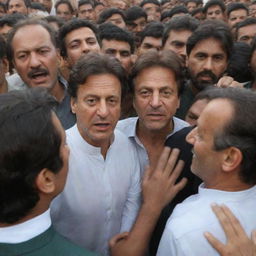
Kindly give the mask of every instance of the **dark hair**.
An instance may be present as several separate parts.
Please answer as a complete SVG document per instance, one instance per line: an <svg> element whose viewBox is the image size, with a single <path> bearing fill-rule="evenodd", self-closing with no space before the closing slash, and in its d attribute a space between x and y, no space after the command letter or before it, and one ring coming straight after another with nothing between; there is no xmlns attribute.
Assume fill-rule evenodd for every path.
<svg viewBox="0 0 256 256"><path fill-rule="evenodd" d="M6 14L7 9L6 4L3 4L5 3L0 2L0 7L1 9L1 6L4 11Z"/></svg>
<svg viewBox="0 0 256 256"><path fill-rule="evenodd" d="M113 40L126 42L130 45L131 53L134 53L135 48L133 35L129 32L122 29L110 23L104 23L99 26L99 32L100 40L103 41L103 39L108 40Z"/></svg>
<svg viewBox="0 0 256 256"><path fill-rule="evenodd" d="M142 30L141 37L141 42L143 41L145 37L151 37L158 38L162 38L164 29L164 25L160 22L152 22L148 24L147 25L143 31Z"/></svg>
<svg viewBox="0 0 256 256"><path fill-rule="evenodd" d="M36 205L40 198L35 183L35 179L42 169L46 168L55 173L59 172L63 165L63 162L60 155L61 137L60 132L57 131L53 123L52 107L57 104L53 96L49 95L45 89L41 88L33 88L33 89L13 91L7 94L0 94L0 130L1 134L0 139L0 209L0 223L14 223L27 215Z"/></svg>
<svg viewBox="0 0 256 256"><path fill-rule="evenodd" d="M41 4L37 2L32 2L30 8L40 10L44 12L47 12L46 8Z"/></svg>
<svg viewBox="0 0 256 256"><path fill-rule="evenodd" d="M236 10L243 9L246 11L247 15L249 14L249 11L245 4L237 2L233 3L228 4L226 12L228 17L229 17L230 13Z"/></svg>
<svg viewBox="0 0 256 256"><path fill-rule="evenodd" d="M191 16L193 17L198 13L203 13L203 8L197 8L192 11L191 12Z"/></svg>
<svg viewBox="0 0 256 256"><path fill-rule="evenodd" d="M72 15L74 13L74 9L70 2L71 1L65 0L60 0L56 2L55 7L57 13L57 9L60 4L66 4L68 7Z"/></svg>
<svg viewBox="0 0 256 256"><path fill-rule="evenodd" d="M6 55L6 42L2 35L0 35L0 60L2 60Z"/></svg>
<svg viewBox="0 0 256 256"><path fill-rule="evenodd" d="M154 0L144 0L140 3L140 7L142 7L146 4L150 3L156 5L160 7L162 5L158 2L160 1Z"/></svg>
<svg viewBox="0 0 256 256"><path fill-rule="evenodd" d="M65 39L66 35L72 31L85 27L86 27L92 30L94 33L99 44L101 44L101 42L98 34L98 30L96 26L92 23L86 20L82 19L74 19L67 22L60 28L59 33L60 51L61 56L66 57L67 57L67 52L66 48Z"/></svg>
<svg viewBox="0 0 256 256"><path fill-rule="evenodd" d="M165 51L149 51L141 55L136 61L131 71L130 78L131 91L134 92L134 88L135 86L134 81L141 71L142 71L147 68L154 67L163 67L168 69L172 71L175 75L175 79L177 83L178 94L179 96L182 90L182 81L183 77L182 72L182 66L181 61L177 54L176 55L173 51L167 50Z"/></svg>
<svg viewBox="0 0 256 256"><path fill-rule="evenodd" d="M211 7L216 5L220 7L223 13L225 12L226 8L226 7L223 1L221 0L208 0L210 1L206 2L205 6L203 8L203 13L206 14L208 9Z"/></svg>
<svg viewBox="0 0 256 256"><path fill-rule="evenodd" d="M126 19L125 15L123 11L117 8L108 8L104 10L100 13L98 20L98 24L102 24L103 23L113 15L115 14L119 14L125 22L126 20Z"/></svg>
<svg viewBox="0 0 256 256"><path fill-rule="evenodd" d="M63 19L57 16L51 15L48 16L43 18L43 20L47 22L48 23L54 22L57 23L58 27L61 28L64 24L65 23Z"/></svg>
<svg viewBox="0 0 256 256"><path fill-rule="evenodd" d="M126 20L128 24L139 18L144 17L147 21L147 15L145 11L140 7L137 6L133 6L126 10L125 15L126 13Z"/></svg>
<svg viewBox="0 0 256 256"><path fill-rule="evenodd" d="M12 14L7 14L0 18L0 27L2 27L6 25L11 27L15 27L13 26L18 22L27 18L26 16L20 13L14 13Z"/></svg>
<svg viewBox="0 0 256 256"><path fill-rule="evenodd" d="M196 44L203 40L211 38L213 38L219 41L220 42L223 49L226 53L228 58L229 59L231 55L233 43L232 35L229 28L224 22L217 20L207 20L196 29L188 39L186 47L188 57Z"/></svg>
<svg viewBox="0 0 256 256"><path fill-rule="evenodd" d="M256 37L254 37L253 41L252 39L251 48L251 56L253 53L256 49Z"/></svg>
<svg viewBox="0 0 256 256"><path fill-rule="evenodd" d="M256 119L255 111L256 107L256 93L250 90L242 88L220 88L212 90L211 100L220 98L228 100L232 105L234 113L233 113L231 118L223 128L222 130L215 134L214 139L214 150L220 151L232 146L238 148L241 152L243 156L241 164L240 176L242 181L248 184L256 184L256 172L255 168L256 164Z"/></svg>
<svg viewBox="0 0 256 256"><path fill-rule="evenodd" d="M247 43L241 42L235 42L234 44L232 53L230 58L229 63L227 70L227 75L228 75L234 78L234 80L239 82L242 83L249 81L252 79L250 69L248 65L250 61L251 53L251 47Z"/></svg>
<svg viewBox="0 0 256 256"><path fill-rule="evenodd" d="M94 7L94 3L88 0L80 0L78 3L78 9L80 6L87 5L91 5L93 9Z"/></svg>
<svg viewBox="0 0 256 256"><path fill-rule="evenodd" d="M126 74L124 70L119 61L114 58L112 58L107 55L100 54L91 52L80 58L73 67L70 74L68 91L72 98L77 98L77 92L80 86L85 83L89 76L94 75L107 74L111 74L115 76L120 82L123 96L127 89L127 83Z"/></svg>
<svg viewBox="0 0 256 256"><path fill-rule="evenodd" d="M58 46L57 41L56 34L52 27L49 24L42 20L30 18L31 19L27 19L18 23L17 24L8 34L7 41L7 57L10 63L11 61L12 63L13 55L13 51L12 42L15 35L18 30L26 26L37 25L41 26L46 29L50 36L51 41L54 46L56 47Z"/></svg>
<svg viewBox="0 0 256 256"><path fill-rule="evenodd" d="M254 17L250 17L248 18L247 18L244 20L236 24L236 30L235 32L236 36L236 40L238 35L238 30L243 27L256 24L256 18Z"/></svg>
<svg viewBox="0 0 256 256"><path fill-rule="evenodd" d="M163 35L163 44L164 46L169 36L171 30L181 31L184 30L188 30L192 32L196 30L199 25L199 21L189 15L183 15L185 16L180 16L172 18L165 26L164 32Z"/></svg>
<svg viewBox="0 0 256 256"><path fill-rule="evenodd" d="M189 13L188 9L184 6L182 5L178 5L180 6L176 6L172 8L169 12L169 17L173 17L174 15L182 13L187 14Z"/></svg>
<svg viewBox="0 0 256 256"><path fill-rule="evenodd" d="M27 9L28 8L31 6L31 1L29 0L23 0L24 3ZM9 2L12 0L7 0L6 5L8 11L9 8Z"/></svg>

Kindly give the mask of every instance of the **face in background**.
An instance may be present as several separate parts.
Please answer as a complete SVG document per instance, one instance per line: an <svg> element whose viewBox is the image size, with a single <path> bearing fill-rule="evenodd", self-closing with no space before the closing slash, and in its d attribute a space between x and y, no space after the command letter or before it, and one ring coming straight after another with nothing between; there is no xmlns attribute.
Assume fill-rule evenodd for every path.
<svg viewBox="0 0 256 256"><path fill-rule="evenodd" d="M182 59L185 63L187 58L186 49L186 44L189 37L191 36L192 32L189 30L171 30L169 34L169 36L165 43L163 47L163 50L171 50L178 54Z"/></svg>
<svg viewBox="0 0 256 256"><path fill-rule="evenodd" d="M131 50L129 43L124 41L110 40L103 39L102 42L102 47L101 49L103 53L113 57L119 60L123 67L128 73L132 65Z"/></svg>
<svg viewBox="0 0 256 256"><path fill-rule="evenodd" d="M127 25L128 29L132 32L136 34L137 33L139 33L143 31L147 23L146 19L145 17L141 17L135 20L133 20L132 24Z"/></svg>
<svg viewBox="0 0 256 256"><path fill-rule="evenodd" d="M245 9L237 9L239 10L235 10L230 13L228 19L228 24L231 28L235 26L238 23L242 21L247 18L247 13Z"/></svg>
<svg viewBox="0 0 256 256"><path fill-rule="evenodd" d="M72 19L73 15L73 14L68 5L64 3L60 4L59 4L56 10L56 16L57 16L65 20L66 21L68 21Z"/></svg>
<svg viewBox="0 0 256 256"><path fill-rule="evenodd" d="M213 38L209 38L200 41L197 43L190 53L188 57L188 68L191 80L194 88L200 91L207 87L207 86L216 84L219 79L225 71L227 67L228 61L227 54L222 47L221 42Z"/></svg>
<svg viewBox="0 0 256 256"><path fill-rule="evenodd" d="M100 4L98 6L97 4L94 8L95 13L96 17L96 21L98 19L100 14L105 8L105 6Z"/></svg>
<svg viewBox="0 0 256 256"><path fill-rule="evenodd" d="M53 2L52 4L52 0L40 0L39 2L45 7L48 13L50 13L52 8Z"/></svg>
<svg viewBox="0 0 256 256"><path fill-rule="evenodd" d="M198 8L197 7L197 3L195 2L188 2L186 6L190 14L194 9Z"/></svg>
<svg viewBox="0 0 256 256"><path fill-rule="evenodd" d="M105 21L105 22L109 22L123 29L126 29L126 25L124 21L122 16L120 14L116 13L117 14L114 14Z"/></svg>
<svg viewBox="0 0 256 256"><path fill-rule="evenodd" d="M200 99L198 100L192 104L192 105L189 109L185 117L185 121L189 123L192 126L197 125L197 121L202 112L206 106L208 102L208 100L206 99Z"/></svg>
<svg viewBox="0 0 256 256"><path fill-rule="evenodd" d="M160 21L161 15L161 11L159 6L152 3L148 3L144 4L142 8L144 9L147 14L148 18L147 17L148 22L155 21Z"/></svg>
<svg viewBox="0 0 256 256"><path fill-rule="evenodd" d="M225 15L222 10L220 6L219 5L216 5L209 7L206 12L206 19L217 19L225 21Z"/></svg>
<svg viewBox="0 0 256 256"><path fill-rule="evenodd" d="M170 130L172 126L172 122L171 120L179 106L178 90L178 86L176 82L175 74L170 69L163 67L157 66L145 68L138 74L134 81L134 107L139 117L139 123L140 127L149 131L156 132L163 130Z"/></svg>
<svg viewBox="0 0 256 256"><path fill-rule="evenodd" d="M13 28L11 27L6 24L4 26L0 27L0 33L7 41L7 38L9 31Z"/></svg>
<svg viewBox="0 0 256 256"><path fill-rule="evenodd" d="M225 152L225 150L217 151L214 148L214 137L217 133L222 131L227 123L231 119L233 112L233 108L231 104L228 100L222 99L216 99L209 102L199 117L197 127L192 130L187 136L186 141L193 145L193 157L191 167L192 172L203 180L206 188L217 188L219 179L222 175L222 167L223 155Z"/></svg>
<svg viewBox="0 0 256 256"><path fill-rule="evenodd" d="M237 32L237 41L246 43L250 45L251 44L253 40L256 35L256 24L252 24L250 25L249 25L239 28Z"/></svg>
<svg viewBox="0 0 256 256"><path fill-rule="evenodd" d="M82 55L86 54L90 52L100 52L100 47L97 40L96 36L92 30L90 28L86 27L82 27L69 32L65 37L65 43L67 55L67 61L70 67L72 67Z"/></svg>
<svg viewBox="0 0 256 256"><path fill-rule="evenodd" d="M51 40L49 32L45 28L40 25L28 25L19 29L15 34L12 41L13 55L13 60L14 66L20 76L25 83L30 87L34 87L41 86L46 88L50 90L54 88L57 83L58 67L58 55L56 49Z"/></svg>
<svg viewBox="0 0 256 256"><path fill-rule="evenodd" d="M28 10L26 6L24 1L22 0L10 0L8 6L8 14L19 13L24 14L24 15L28 14Z"/></svg>
<svg viewBox="0 0 256 256"><path fill-rule="evenodd" d="M91 21L95 21L96 19L96 14L91 4L86 4L79 6L78 11L78 18L85 19Z"/></svg>
<svg viewBox="0 0 256 256"><path fill-rule="evenodd" d="M256 3L252 3L249 7L249 16L252 17L256 17Z"/></svg>
<svg viewBox="0 0 256 256"><path fill-rule="evenodd" d="M79 86L77 93L77 98L72 98L71 103L72 110L76 115L78 128L81 135L88 143L94 146L101 147L109 144L112 137L117 122L120 116L121 92L121 84L117 77L111 74L101 74L97 75L92 75L88 77L85 83Z"/></svg>
<svg viewBox="0 0 256 256"><path fill-rule="evenodd" d="M162 38L158 38L147 36L145 36L139 48L137 53L138 55L139 56L149 51L149 50L153 50L160 51L162 47Z"/></svg>

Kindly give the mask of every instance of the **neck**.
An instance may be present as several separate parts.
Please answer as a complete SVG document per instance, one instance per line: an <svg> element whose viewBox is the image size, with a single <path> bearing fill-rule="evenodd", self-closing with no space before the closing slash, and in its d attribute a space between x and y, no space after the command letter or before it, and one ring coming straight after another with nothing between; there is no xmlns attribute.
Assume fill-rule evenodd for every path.
<svg viewBox="0 0 256 256"><path fill-rule="evenodd" d="M151 144L154 145L159 144L163 144L165 141L167 136L172 132L173 128L173 121L171 120L168 125L160 130L150 130L145 127L139 119L137 125L136 130L136 134L142 143L144 144L143 141L147 142L147 144Z"/></svg>
<svg viewBox="0 0 256 256"><path fill-rule="evenodd" d="M0 94L5 93L9 92L8 91L8 87L6 79L4 78L2 83L0 85Z"/></svg>
<svg viewBox="0 0 256 256"><path fill-rule="evenodd" d="M58 80L57 81L55 85L50 91L51 94L55 97L58 102L61 102L64 98L65 94L65 90L63 86L62 86Z"/></svg>
<svg viewBox="0 0 256 256"><path fill-rule="evenodd" d="M14 223L8 224L10 223L0 223L0 227L7 227L17 225L23 223L40 215L47 211L49 208L50 204L49 202L47 203L38 203L37 206L30 211L29 214L24 217L20 219Z"/></svg>
<svg viewBox="0 0 256 256"><path fill-rule="evenodd" d="M218 180L204 181L204 183L206 188L219 190L231 192L236 192L246 190L252 187L253 185L245 183L236 175L233 175L225 174Z"/></svg>

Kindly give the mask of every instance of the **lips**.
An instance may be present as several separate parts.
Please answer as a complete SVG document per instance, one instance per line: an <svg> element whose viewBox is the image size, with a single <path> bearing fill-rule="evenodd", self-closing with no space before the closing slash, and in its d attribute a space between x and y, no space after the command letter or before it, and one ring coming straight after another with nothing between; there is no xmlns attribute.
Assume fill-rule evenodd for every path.
<svg viewBox="0 0 256 256"><path fill-rule="evenodd" d="M32 80L37 83L41 83L45 82L45 80L49 74L49 72L45 69L36 69L38 70L33 70L28 73L28 77Z"/></svg>
<svg viewBox="0 0 256 256"><path fill-rule="evenodd" d="M111 125L112 124L108 123L104 122L105 123L95 123L94 126L95 126L97 130L104 131L109 129Z"/></svg>

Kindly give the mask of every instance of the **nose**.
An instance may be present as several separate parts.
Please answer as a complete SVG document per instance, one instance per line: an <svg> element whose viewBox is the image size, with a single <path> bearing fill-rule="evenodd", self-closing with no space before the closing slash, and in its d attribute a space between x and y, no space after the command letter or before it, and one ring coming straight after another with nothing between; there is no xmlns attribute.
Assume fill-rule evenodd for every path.
<svg viewBox="0 0 256 256"><path fill-rule="evenodd" d="M159 92L153 92L151 99L151 100L150 104L152 108L159 108L157 107L161 106L161 101Z"/></svg>
<svg viewBox="0 0 256 256"><path fill-rule="evenodd" d="M86 41L83 41L81 46L82 48L82 52L84 53L88 53L90 50Z"/></svg>
<svg viewBox="0 0 256 256"><path fill-rule="evenodd" d="M186 138L186 142L188 142L190 144L194 145L195 141L195 136L197 131L197 127L196 127L190 131L187 135Z"/></svg>
<svg viewBox="0 0 256 256"><path fill-rule="evenodd" d="M40 66L41 63L37 55L37 54L32 52L30 58L30 66L33 68Z"/></svg>
<svg viewBox="0 0 256 256"><path fill-rule="evenodd" d="M104 99L100 101L99 104L97 111L98 116L100 116L102 118L106 118L108 116L109 112L109 111L106 100Z"/></svg>
<svg viewBox="0 0 256 256"><path fill-rule="evenodd" d="M204 70L212 70L212 59L213 58L209 57L207 58L206 59L204 65Z"/></svg>

